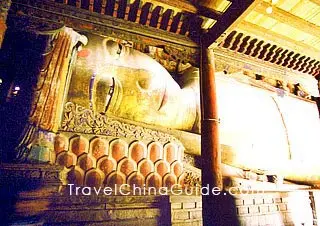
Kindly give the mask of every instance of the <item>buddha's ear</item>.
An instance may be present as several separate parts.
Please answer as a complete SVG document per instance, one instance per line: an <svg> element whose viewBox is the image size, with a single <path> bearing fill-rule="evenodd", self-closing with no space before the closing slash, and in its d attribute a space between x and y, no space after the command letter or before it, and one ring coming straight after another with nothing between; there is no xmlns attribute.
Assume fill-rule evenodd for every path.
<svg viewBox="0 0 320 226"><path fill-rule="evenodd" d="M88 37L84 35L81 35L79 38L79 42L83 43L81 44L85 46L88 44Z"/></svg>
<svg viewBox="0 0 320 226"><path fill-rule="evenodd" d="M106 51L111 55L116 55L119 50L119 44L113 40L111 39L107 39L107 38L103 40L103 46Z"/></svg>

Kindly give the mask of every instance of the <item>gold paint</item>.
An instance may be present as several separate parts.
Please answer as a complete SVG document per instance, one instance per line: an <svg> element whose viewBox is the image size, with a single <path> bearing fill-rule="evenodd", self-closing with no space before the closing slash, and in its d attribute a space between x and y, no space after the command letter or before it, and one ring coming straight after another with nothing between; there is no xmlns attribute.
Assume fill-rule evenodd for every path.
<svg viewBox="0 0 320 226"><path fill-rule="evenodd" d="M303 152L315 153L315 139L297 131L296 124L303 130L315 129L312 133L317 135L320 127L316 117L317 109L314 103L302 101L285 93L284 97L279 96L275 91L275 79L268 79L264 82L255 80L249 77L240 74L224 75L217 73L218 103L220 107L221 125L222 161L233 166L254 169L260 169L281 174L287 178L299 181L303 179L310 182L312 178L317 178L316 165L311 158L302 156ZM91 123L95 123L95 129L99 130L110 125L99 113L105 111L106 97L112 83L112 78L115 78L115 89L106 116L113 116L163 127L192 131L200 131L196 124L199 105L198 99L198 69L191 68L181 77L185 80L181 83L181 89L161 65L154 60L141 53L123 46L119 54L117 53L120 47L113 42L109 42L110 49L106 49L104 38L90 35L86 50L91 54L87 57L78 57L77 63L72 76L67 100L79 106L89 109L89 87L92 74L96 74L93 90L93 109L85 112L92 112L86 116L82 114L78 117L97 117L97 120L87 120L86 131L91 133L93 128ZM301 171L296 167L293 172L289 170L294 162L300 162ZM300 117L302 112L308 115L307 120ZM301 144L305 145L306 149L301 148ZM86 122L84 118L79 123ZM313 177L310 179L307 172ZM77 127L75 131L81 132ZM265 87L273 87L271 90ZM67 122L64 126L70 125ZM279 105L278 109L275 101Z"/></svg>
<svg viewBox="0 0 320 226"><path fill-rule="evenodd" d="M153 125L160 125L164 127L186 130L191 130L194 125L197 112L197 101L195 97L196 91L190 87L185 86L181 89L168 72L158 63L148 56L142 53L124 46L122 46L121 55L117 54L118 48L118 44L106 40L98 36L90 35L87 49L91 54L85 58L78 57L77 63L71 81L68 97L68 101L73 102L87 108L90 108L89 87L91 78L94 73L96 74L93 91L93 111L100 113L104 113L106 105L106 100L113 77L115 80L115 88L107 113L108 114L140 122L144 122ZM198 82L197 78L194 82Z"/></svg>

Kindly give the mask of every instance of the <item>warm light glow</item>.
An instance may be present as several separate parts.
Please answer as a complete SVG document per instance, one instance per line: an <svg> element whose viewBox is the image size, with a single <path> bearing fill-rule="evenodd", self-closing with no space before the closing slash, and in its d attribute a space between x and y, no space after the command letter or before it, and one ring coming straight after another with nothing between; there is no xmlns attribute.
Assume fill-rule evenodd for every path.
<svg viewBox="0 0 320 226"><path fill-rule="evenodd" d="M237 82L230 78L217 76L217 88L219 111L221 118L220 137L221 143L231 146L236 154L232 160L237 164L253 168L257 168L269 170L276 170L283 161L287 159L288 153L288 144L286 138L285 129L278 110L269 92ZM231 104L224 104L226 103L233 103Z"/></svg>
<svg viewBox="0 0 320 226"><path fill-rule="evenodd" d="M213 27L213 25L218 21L211 19L204 19L202 25L202 29L211 29L209 28Z"/></svg>
<svg viewBox="0 0 320 226"><path fill-rule="evenodd" d="M312 210L310 207L309 201L309 197L305 193L301 192L296 192L294 193L287 193L289 194L287 198L288 199L287 208L290 209L290 213L286 214L287 221L291 221L295 224L292 225L313 225L312 218L313 220Z"/></svg>
<svg viewBox="0 0 320 226"><path fill-rule="evenodd" d="M13 96L17 96L18 92L20 91L20 87L19 86L15 86L13 92L12 91Z"/></svg>
<svg viewBox="0 0 320 226"><path fill-rule="evenodd" d="M270 14L273 12L272 6L269 6L266 10L267 13Z"/></svg>
<svg viewBox="0 0 320 226"><path fill-rule="evenodd" d="M278 0L273 0L270 2L274 5L278 3Z"/></svg>
<svg viewBox="0 0 320 226"><path fill-rule="evenodd" d="M280 174L295 181L307 180L310 182L319 181L318 176L320 171L317 162L320 156L318 149L317 140L316 136L320 133L320 124L317 106L313 103L302 101L289 95L279 96L275 93L255 87L249 86L243 83L237 82L232 78L237 78L242 75L232 74L224 75L216 73L219 113L221 115L220 134L220 140L223 145L227 145L231 148L228 153L228 157L223 161L235 166L244 166L254 169L261 169Z"/></svg>

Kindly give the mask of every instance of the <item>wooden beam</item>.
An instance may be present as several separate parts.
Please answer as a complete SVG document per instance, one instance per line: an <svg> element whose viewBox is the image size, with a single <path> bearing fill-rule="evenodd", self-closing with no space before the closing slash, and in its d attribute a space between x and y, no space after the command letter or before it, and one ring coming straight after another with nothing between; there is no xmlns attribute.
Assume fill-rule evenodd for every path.
<svg viewBox="0 0 320 226"><path fill-rule="evenodd" d="M271 5L265 2L261 2L255 9L255 11L262 14L267 16L280 22L288 25L299 30L312 35L316 37L320 37L320 27L301 18L292 14L292 13L286 11L281 9L274 6L273 7L273 12L269 15L266 11L266 9Z"/></svg>
<svg viewBox="0 0 320 226"><path fill-rule="evenodd" d="M213 47L215 47L225 38L227 34L233 30L237 25L239 23L256 7L256 5L263 1L264 0L233 0L231 5L226 11L220 18L217 23L204 34L202 40L204 45Z"/></svg>
<svg viewBox="0 0 320 226"><path fill-rule="evenodd" d="M59 4L54 2L46 1L34 0L34 5L23 4L16 1L13 2L16 10L20 10L28 15L53 21L63 21L65 25L73 28L77 30L86 31L93 33L98 33L104 35L108 35L129 40L132 39L136 39L130 41L144 42L148 45L154 45L154 46L167 44L169 46L180 46L180 48L186 47L197 48L197 44L187 37L173 33L171 33L152 27L143 25L106 15L96 14L91 13L87 10L82 9L78 9L72 6Z"/></svg>
<svg viewBox="0 0 320 226"><path fill-rule="evenodd" d="M170 0L149 0L149 2L151 2L155 4L156 5L160 5L156 3L160 3L176 9L180 9L182 11L192 13L197 13L198 9L192 4L188 1L184 0L178 0L174 1Z"/></svg>
<svg viewBox="0 0 320 226"><path fill-rule="evenodd" d="M211 19L218 20L219 20L222 15L224 14L218 11L214 11L213 9L206 8L208 7L200 6L201 5L197 6L198 10L198 15L206 17Z"/></svg>
<svg viewBox="0 0 320 226"><path fill-rule="evenodd" d="M320 6L320 0L308 0L311 2L315 4Z"/></svg>
<svg viewBox="0 0 320 226"><path fill-rule="evenodd" d="M319 50L313 47L297 41L267 29L246 21L242 21L237 27L236 31L242 32L247 35L253 34L251 35L256 36L261 40L261 39L267 42L278 45L278 47L286 48L298 53L309 56L317 60L320 60L320 57Z"/></svg>
<svg viewBox="0 0 320 226"><path fill-rule="evenodd" d="M217 20L222 14L222 13L205 7L190 3L189 1L185 0L174 0L176 1L168 0L148 0L151 2L156 5L162 4L166 5L175 9L175 11L179 10L182 12L186 13L190 13L199 15L212 19Z"/></svg>

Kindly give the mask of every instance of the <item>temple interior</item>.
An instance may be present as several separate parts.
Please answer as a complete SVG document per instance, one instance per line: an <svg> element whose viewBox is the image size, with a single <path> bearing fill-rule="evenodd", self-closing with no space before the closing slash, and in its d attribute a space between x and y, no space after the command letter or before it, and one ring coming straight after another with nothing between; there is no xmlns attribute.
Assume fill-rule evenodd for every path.
<svg viewBox="0 0 320 226"><path fill-rule="evenodd" d="M65 0L0 0L0 11L0 225L130 225L279 226L320 226L320 150L319 145L320 121L320 0Z"/></svg>

